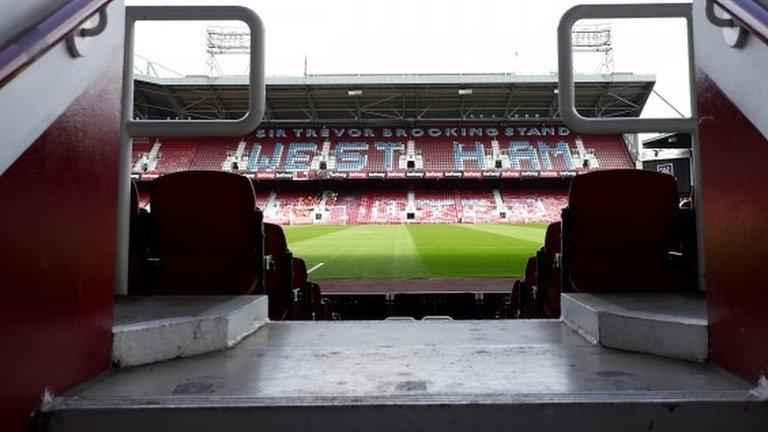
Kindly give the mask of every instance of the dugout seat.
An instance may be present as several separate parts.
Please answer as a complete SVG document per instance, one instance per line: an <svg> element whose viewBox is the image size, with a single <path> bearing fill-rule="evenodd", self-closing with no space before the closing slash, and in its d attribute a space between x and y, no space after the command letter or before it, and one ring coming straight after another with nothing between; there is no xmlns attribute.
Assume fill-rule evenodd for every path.
<svg viewBox="0 0 768 432"><path fill-rule="evenodd" d="M673 248L677 237L678 195L674 177L656 172L637 170L608 170L579 175L573 179L570 190L568 207L563 211L562 230L563 248L562 291L593 292L625 292L678 291L683 289L683 285L670 263L669 253Z"/></svg>
<svg viewBox="0 0 768 432"><path fill-rule="evenodd" d="M288 318L291 310L291 306L298 292L294 292L293 283L293 256L288 247L286 238L283 230L278 224L264 223L265 249L265 256L267 264L265 275L265 291L269 297L269 317L273 320L284 320Z"/></svg>
<svg viewBox="0 0 768 432"><path fill-rule="evenodd" d="M332 305L329 299L322 297L320 286L310 281L309 282L306 264L303 259L293 257L293 287L298 290L298 300L292 305L291 312L291 319L321 320L329 320L338 319L338 315L334 313Z"/></svg>
<svg viewBox="0 0 768 432"><path fill-rule="evenodd" d="M528 318L537 316L536 299L535 301L537 286L537 262L535 257L530 257L526 263L524 278L520 283L520 295L519 318Z"/></svg>
<svg viewBox="0 0 768 432"><path fill-rule="evenodd" d="M525 273L523 279L514 282L509 295L504 297L501 301L495 316L502 319L523 318L529 317L533 315L535 306L534 299L534 295L536 283L536 267L537 265L535 257L530 257L526 263Z"/></svg>
<svg viewBox="0 0 768 432"><path fill-rule="evenodd" d="M159 260L159 282L148 294L177 295L231 295L252 294L260 291L263 265L263 244L262 215L255 203L255 194L250 180L237 174L214 171L187 171L164 175L153 181L150 196L151 206L155 229L156 253Z"/></svg>
<svg viewBox="0 0 768 432"><path fill-rule="evenodd" d="M560 288L561 280L560 269L558 261L558 256L561 250L561 222L556 222L548 225L545 236L545 241L544 245L537 254L537 280L539 284L537 294L537 302L541 315L548 318L560 318Z"/></svg>

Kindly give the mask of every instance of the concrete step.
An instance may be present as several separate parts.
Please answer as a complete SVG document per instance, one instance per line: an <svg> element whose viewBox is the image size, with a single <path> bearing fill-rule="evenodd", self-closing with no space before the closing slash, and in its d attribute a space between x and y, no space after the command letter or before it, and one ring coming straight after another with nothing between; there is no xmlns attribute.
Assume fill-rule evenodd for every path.
<svg viewBox="0 0 768 432"><path fill-rule="evenodd" d="M619 294L612 293L566 293L561 296L562 319L590 341L606 347L698 362L706 361L708 354L708 323L706 303L703 295L670 294L666 293Z"/></svg>
<svg viewBox="0 0 768 432"><path fill-rule="evenodd" d="M149 297L129 296L116 298L113 331L113 363L119 367L128 367L201 354L231 347L265 324L268 315L267 296L153 296Z"/></svg>
<svg viewBox="0 0 768 432"><path fill-rule="evenodd" d="M52 400L41 409L41 430L49 432L140 431L144 432L273 431L502 431L605 431L626 430L681 431L764 430L768 422L768 405L750 392L751 385L713 366L607 349L590 344L560 320L518 321L458 321L270 323L229 350L112 372Z"/></svg>

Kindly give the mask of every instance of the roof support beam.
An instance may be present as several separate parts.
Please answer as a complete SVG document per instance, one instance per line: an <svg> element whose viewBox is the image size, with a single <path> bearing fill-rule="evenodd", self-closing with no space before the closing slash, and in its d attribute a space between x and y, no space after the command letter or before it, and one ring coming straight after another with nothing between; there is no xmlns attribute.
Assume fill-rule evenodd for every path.
<svg viewBox="0 0 768 432"><path fill-rule="evenodd" d="M305 86L305 91L307 102L310 108L309 115L309 120L314 122L318 120L317 111L312 95L311 90L309 86Z"/></svg>
<svg viewBox="0 0 768 432"><path fill-rule="evenodd" d="M506 121L513 112L512 105L514 94L514 84L511 84L508 89L508 94L507 101L505 105L504 118Z"/></svg>
<svg viewBox="0 0 768 432"><path fill-rule="evenodd" d="M225 108L224 103L217 90L213 86L209 85L209 88L217 111L218 119L226 119Z"/></svg>
<svg viewBox="0 0 768 432"><path fill-rule="evenodd" d="M182 119L186 119L187 116L185 112L184 112L175 96L171 90L168 86L164 86L163 89L164 93L174 112L177 118Z"/></svg>

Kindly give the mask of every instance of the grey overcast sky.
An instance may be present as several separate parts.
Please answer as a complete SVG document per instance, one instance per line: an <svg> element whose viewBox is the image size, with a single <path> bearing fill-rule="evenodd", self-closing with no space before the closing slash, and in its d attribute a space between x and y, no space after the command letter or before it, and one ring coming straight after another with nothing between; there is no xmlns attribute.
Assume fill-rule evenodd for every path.
<svg viewBox="0 0 768 432"><path fill-rule="evenodd" d="M580 3L611 3L616 1L572 0L286 0L271 1L237 0L231 3L248 6L260 15L266 27L266 71L268 75L303 75L306 56L308 74L435 73L488 73L547 74L556 70L556 29L559 18L569 8ZM613 26L614 71L657 75L656 90L686 115L690 114L688 89L687 52L684 20L600 20ZM205 27L212 23L142 23L136 30L136 53L181 74L206 74ZM654 94L646 106L643 117L674 117L678 115ZM576 66L577 72L596 72L602 54L578 53ZM224 74L242 74L247 61L241 57L219 58ZM186 4L223 4L194 0L128 0L129 5ZM635 0L619 0L625 3L640 3ZM167 71L159 70L160 75L173 75Z"/></svg>

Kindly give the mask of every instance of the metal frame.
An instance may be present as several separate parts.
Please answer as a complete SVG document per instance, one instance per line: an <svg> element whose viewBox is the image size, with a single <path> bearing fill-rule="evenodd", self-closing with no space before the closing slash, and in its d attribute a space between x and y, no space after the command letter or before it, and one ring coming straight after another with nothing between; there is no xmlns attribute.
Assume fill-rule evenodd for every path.
<svg viewBox="0 0 768 432"><path fill-rule="evenodd" d="M559 96L561 115L567 125L578 132L597 134L620 133L669 132L680 132L693 133L696 129L695 114L695 101L691 97L691 109L692 117L686 118L622 119L617 118L605 119L592 119L584 117L577 112L575 105L575 92L573 62L572 29L575 23L582 19L643 18L686 18L687 24L689 51L689 84L693 95L694 68L692 43L693 39L692 24L692 11L690 3L679 3L675 4L642 4L620 5L616 4L598 5L579 5L568 10L561 19L558 28L558 55L559 61L558 72Z"/></svg>
<svg viewBox="0 0 768 432"><path fill-rule="evenodd" d="M137 120L132 117L127 120L127 130L131 136L235 136L249 133L257 127L263 118L266 104L266 94L264 74L264 27L258 15L248 8L239 6L135 6L126 8L126 34L125 69L130 72L124 94L124 100L133 105L133 38L136 21L224 20L236 20L244 22L251 30L250 47L251 55L249 65L249 110L243 118L236 120Z"/></svg>

